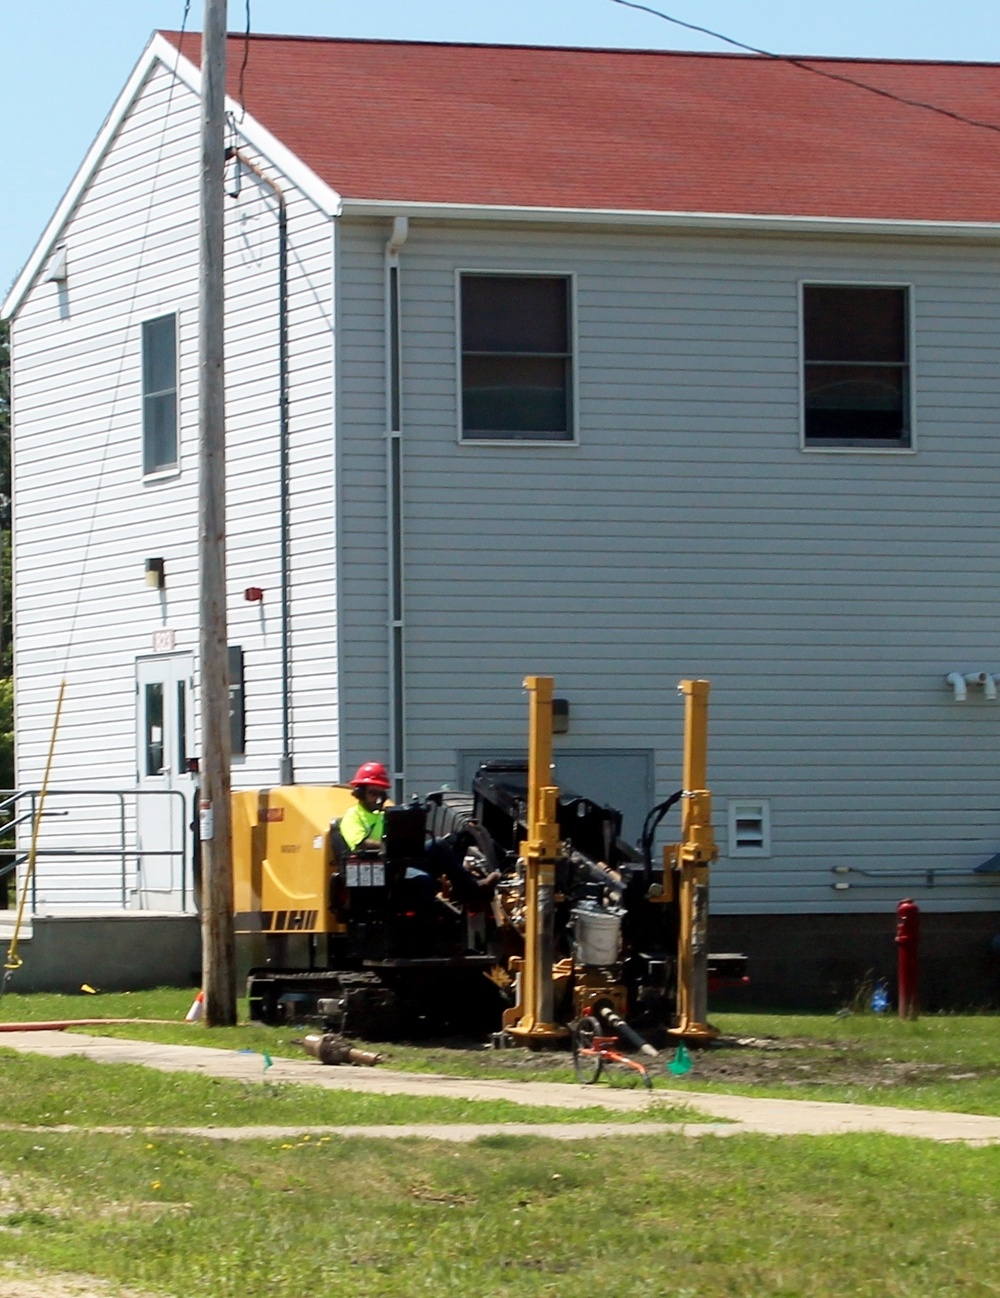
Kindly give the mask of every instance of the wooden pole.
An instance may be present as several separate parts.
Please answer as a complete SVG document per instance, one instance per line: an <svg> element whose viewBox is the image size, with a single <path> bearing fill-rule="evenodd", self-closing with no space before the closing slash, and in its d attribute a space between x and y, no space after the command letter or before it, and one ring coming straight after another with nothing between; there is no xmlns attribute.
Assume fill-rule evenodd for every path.
<svg viewBox="0 0 1000 1298"><path fill-rule="evenodd" d="M200 704L202 735L201 789L202 926L204 1014L206 1026L228 1026L236 1023L235 959L232 905L233 894L230 777L229 685L227 653L225 527L224 291L223 287L225 142L226 0L205 0L202 47L201 222L199 385L200 419Z"/></svg>

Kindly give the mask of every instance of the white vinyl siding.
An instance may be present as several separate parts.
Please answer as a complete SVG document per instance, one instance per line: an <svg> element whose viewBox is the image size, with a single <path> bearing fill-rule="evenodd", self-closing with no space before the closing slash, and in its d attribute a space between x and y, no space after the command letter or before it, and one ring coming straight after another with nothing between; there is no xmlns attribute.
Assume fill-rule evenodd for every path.
<svg viewBox="0 0 1000 1298"><path fill-rule="evenodd" d="M1000 606L983 579L1000 561L994 505L1000 489L996 431L1000 409L1000 271L976 247L941 243L676 235L607 230L579 232L414 222L401 259L408 792L454 780L455 750L523 747L528 719L520 682L527 673L551 673L573 709L573 730L557 747L655 747L658 798L680 783L682 711L674 686L685 675L711 679L709 770L720 844L726 843L726 801L746 791L781 804L781 836L768 859L720 862L713 872L713 908L721 912L883 910L907 882L868 880L835 894L833 867L846 863L913 869L917 888L928 865L971 868L1000 847L1000 797L993 760L1000 710L981 697L958 709L943 681L946 669L1000 666ZM457 270L549 271L555 265L575 275L579 448L456 445L455 278ZM345 538L345 617L363 696L348 726L357 760L384 751L386 725L384 460L380 441L384 364L382 257L390 223L342 221L342 323L351 336L341 374L342 497L352 520ZM915 401L922 432L917 454L800 454L799 283L877 280L913 284L919 314L914 339ZM921 905L951 910L997 905L997 891L972 877L920 892Z"/></svg>
<svg viewBox="0 0 1000 1298"><path fill-rule="evenodd" d="M523 676L552 673L573 717L558 752L655 751L657 799L680 785L683 711L675 684L688 675L711 679L709 773L720 849L726 853L728 802L747 795L781 809L770 857L720 862L712 871L713 910L728 913L889 911L909 882L877 871L911 870L920 904L945 911L997 906L997 884L949 877L921 892L928 868L971 868L1000 847L1000 793L994 773L1000 705L974 690L960 707L943 681L950 670L1000 672L1000 606L988 578L1000 565L996 504L1000 489L1000 273L991 252L955 241L639 232L618 228L533 228L414 219L400 257L401 378L408 794L455 781L456 753L523 750L528 725ZM135 660L171 629L178 653L197 652L197 471L197 359L198 165L196 101L154 71L63 232L70 274L65 286L38 281L14 321L16 660L19 783L40 781L60 678L69 682L53 772L56 784L132 785L136 774ZM292 730L298 780L323 783L388 754L385 245L393 223L340 217L335 244L329 220L261 159L288 194L290 246ZM245 176L240 200L226 202L229 638L245 655L246 754L234 771L237 788L275 783L280 749L277 248L274 202ZM456 277L462 271L572 277L576 444L457 442ZM877 282L911 285L913 401L921 437L914 453L801 454L799 283ZM181 473L142 483L141 321L177 312ZM169 580L160 594L143 583L143 558L164 556ZM243 600L249 586L263 588L261 604ZM846 863L875 873L834 876Z"/></svg>
<svg viewBox="0 0 1000 1298"><path fill-rule="evenodd" d="M31 289L13 325L15 405L17 770L21 785L38 785L44 763L58 683L65 671L68 685L52 775L55 785L129 786L136 779L135 658L153 651L153 633L169 628L180 652L198 648L197 420L198 112L195 96L155 68L66 226L63 237L69 250L68 311L61 315L56 286L41 280ZM227 532L230 642L242 646L245 664L246 754L233 769L236 788L276 783L280 750L277 236L274 201L245 177L241 197L226 204ZM329 780L337 777L338 706L333 438L333 246L330 221L261 158L288 196L292 651L295 668L291 713L298 779ZM137 489L143 466L142 323L177 312L179 453L186 472L149 478ZM161 595L143 581L143 559L164 556L168 577ZM265 589L263 604L243 600L249 585ZM198 699L195 691L192 733L196 749Z"/></svg>

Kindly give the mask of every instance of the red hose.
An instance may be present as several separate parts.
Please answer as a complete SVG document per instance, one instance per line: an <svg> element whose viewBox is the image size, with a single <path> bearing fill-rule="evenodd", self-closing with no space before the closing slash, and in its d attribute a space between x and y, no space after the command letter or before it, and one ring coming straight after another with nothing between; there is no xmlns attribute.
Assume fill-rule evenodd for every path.
<svg viewBox="0 0 1000 1298"><path fill-rule="evenodd" d="M124 1018L88 1018L57 1021L18 1023L0 1023L0 1032L31 1031L60 1031L71 1027L104 1026L123 1024L175 1024L177 1020L167 1020Z"/></svg>

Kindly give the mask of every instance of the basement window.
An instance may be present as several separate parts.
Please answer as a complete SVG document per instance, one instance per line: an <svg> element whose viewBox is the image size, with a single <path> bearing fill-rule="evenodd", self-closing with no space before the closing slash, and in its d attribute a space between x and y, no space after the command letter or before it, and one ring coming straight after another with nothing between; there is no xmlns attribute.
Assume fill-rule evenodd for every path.
<svg viewBox="0 0 1000 1298"><path fill-rule="evenodd" d="M143 470L144 476L175 470L178 464L177 405L177 314L169 314L142 323Z"/></svg>
<svg viewBox="0 0 1000 1298"><path fill-rule="evenodd" d="M461 274L460 279L461 351L461 435L463 440L572 441L574 436L570 279L565 276L489 274Z"/></svg>
<svg viewBox="0 0 1000 1298"><path fill-rule="evenodd" d="M904 287L807 284L802 289L804 447L823 449L909 449L912 444L908 312L908 290Z"/></svg>
<svg viewBox="0 0 1000 1298"><path fill-rule="evenodd" d="M760 800L739 799L730 801L728 805L728 857L769 857L771 853L770 830L770 807L768 801Z"/></svg>

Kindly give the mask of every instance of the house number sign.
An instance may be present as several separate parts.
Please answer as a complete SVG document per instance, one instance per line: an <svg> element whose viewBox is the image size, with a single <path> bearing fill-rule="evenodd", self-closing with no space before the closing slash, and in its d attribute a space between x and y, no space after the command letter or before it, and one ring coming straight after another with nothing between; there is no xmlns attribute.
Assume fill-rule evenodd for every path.
<svg viewBox="0 0 1000 1298"><path fill-rule="evenodd" d="M166 653L174 650L176 641L176 632L170 629L158 629L153 632L152 639L152 644L153 652L158 653Z"/></svg>

